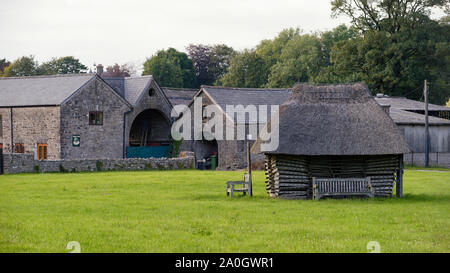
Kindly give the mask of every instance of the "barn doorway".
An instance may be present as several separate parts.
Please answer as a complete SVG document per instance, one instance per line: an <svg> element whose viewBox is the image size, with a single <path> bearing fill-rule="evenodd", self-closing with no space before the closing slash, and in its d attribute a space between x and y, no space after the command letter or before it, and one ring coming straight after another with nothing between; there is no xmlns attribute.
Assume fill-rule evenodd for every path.
<svg viewBox="0 0 450 273"><path fill-rule="evenodd" d="M218 165L219 161L218 152L218 144L216 139L210 141L206 140L196 141L194 143L194 148L197 165L197 169L215 169Z"/></svg>
<svg viewBox="0 0 450 273"><path fill-rule="evenodd" d="M147 109L140 113L134 120L131 127L129 137L129 144L127 148L127 158L133 158L140 157L138 158L161 157L168 157L170 152L170 141L169 137L170 133L170 123L163 113L155 109Z"/></svg>

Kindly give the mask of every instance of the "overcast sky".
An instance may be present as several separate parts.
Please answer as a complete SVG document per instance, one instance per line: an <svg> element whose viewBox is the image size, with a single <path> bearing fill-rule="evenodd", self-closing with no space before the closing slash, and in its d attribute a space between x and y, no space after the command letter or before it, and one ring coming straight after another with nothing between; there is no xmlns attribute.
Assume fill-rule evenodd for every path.
<svg viewBox="0 0 450 273"><path fill-rule="evenodd" d="M344 16L337 19L331 19L330 0L189 0L9 0L0 0L0 57L12 60L24 55L34 55L39 62L48 61L51 57L74 56L90 68L95 63L108 64L133 62L139 65L158 50L170 47L183 51L189 43L198 43L207 44L224 43L239 50L255 46L261 40L275 37L283 28L299 27L305 32L331 29L339 24L349 22Z"/></svg>
<svg viewBox="0 0 450 273"><path fill-rule="evenodd" d="M157 50L172 47L184 51L188 43L200 43L207 44L224 43L239 50L255 46L260 40L275 37L283 28L299 27L306 32L331 29L341 23L347 22L346 18L332 19L330 15L330 0L278 0L274 1L256 0L91 0L0 0L0 57L12 60L24 55L34 55L39 62L47 61L52 57L73 55L90 68L94 62L106 64L133 62L140 65L146 58L154 54Z"/></svg>

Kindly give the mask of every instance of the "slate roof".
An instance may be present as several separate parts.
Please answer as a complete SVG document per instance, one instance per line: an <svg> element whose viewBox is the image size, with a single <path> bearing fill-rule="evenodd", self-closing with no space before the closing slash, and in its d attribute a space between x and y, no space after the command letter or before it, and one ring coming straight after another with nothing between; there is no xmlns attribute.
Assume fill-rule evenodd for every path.
<svg viewBox="0 0 450 273"><path fill-rule="evenodd" d="M282 105L289 97L292 90L286 88L282 89L278 88L236 88L228 87L206 86L202 86L201 88L208 93L217 104L221 107L224 112L226 112L226 105L242 105L245 107L249 105L254 105L258 108L259 105L267 105L268 116L267 119L270 120L270 105ZM246 123L248 123L248 115L246 115ZM237 115L232 119L236 122Z"/></svg>
<svg viewBox="0 0 450 273"><path fill-rule="evenodd" d="M375 97L375 100L381 105L390 105L392 109L393 108L404 110L424 110L425 106L424 102L417 101L405 98L406 97ZM429 103L428 107L429 111L450 111L450 107L448 107L432 104Z"/></svg>
<svg viewBox="0 0 450 273"><path fill-rule="evenodd" d="M65 75L35 76L33 77L0 77L0 107L23 106L52 105L59 105L63 102L95 76L95 74L67 74ZM144 90L153 80L153 76L142 76L138 77L133 77L101 78L121 96L133 106L141 94Z"/></svg>
<svg viewBox="0 0 450 273"><path fill-rule="evenodd" d="M125 92L125 98L130 104L135 105L142 92L143 92L146 87L150 85L153 80L153 78L151 75L149 76L129 77L125 78L125 83L124 85L125 89L124 94Z"/></svg>
<svg viewBox="0 0 450 273"><path fill-rule="evenodd" d="M66 99L90 80L93 78L93 74L73 74L69 75L24 77L0 77L0 107L23 106L50 105L59 105Z"/></svg>
<svg viewBox="0 0 450 273"><path fill-rule="evenodd" d="M177 88L167 87L162 87L162 89L166 96L169 100L173 106L176 105L182 104L184 105L188 105L198 91L198 89Z"/></svg>
<svg viewBox="0 0 450 273"><path fill-rule="evenodd" d="M271 150L261 151L261 135L252 147L252 152L257 153L289 154L296 155L366 155L401 154L410 152L409 146L404 139L400 131L393 121L378 104L371 95L366 85L362 83L355 84L321 85L298 84L294 86L291 97L280 107L279 116L279 146ZM271 126L270 120L266 126Z"/></svg>
<svg viewBox="0 0 450 273"><path fill-rule="evenodd" d="M390 116L396 124L400 125L401 124L407 124L424 125L425 123L425 115L415 113L399 109L391 108L389 110L389 114ZM431 116L429 116L429 124L432 125L449 125L450 127L450 120L440 118Z"/></svg>

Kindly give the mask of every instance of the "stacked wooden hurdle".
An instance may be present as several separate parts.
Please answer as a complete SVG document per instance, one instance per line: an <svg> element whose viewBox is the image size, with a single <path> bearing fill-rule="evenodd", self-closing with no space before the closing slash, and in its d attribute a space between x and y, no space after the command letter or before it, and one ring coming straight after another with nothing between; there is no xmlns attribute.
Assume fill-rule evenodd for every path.
<svg viewBox="0 0 450 273"><path fill-rule="evenodd" d="M266 190L271 197L277 197L289 199L312 199L312 177L323 178L362 178L369 177L376 196L381 197L381 196L388 197L392 196L394 185L399 176L399 155L371 156L355 156L351 157L339 156L305 156L283 155L276 155L266 154L265 162Z"/></svg>

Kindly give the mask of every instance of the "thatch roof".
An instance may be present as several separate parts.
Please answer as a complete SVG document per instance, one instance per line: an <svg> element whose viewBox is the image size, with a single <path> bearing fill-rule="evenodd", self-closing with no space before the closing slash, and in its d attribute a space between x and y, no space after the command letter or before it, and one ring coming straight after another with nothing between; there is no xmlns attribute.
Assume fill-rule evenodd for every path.
<svg viewBox="0 0 450 273"><path fill-rule="evenodd" d="M410 152L409 147L399 130L392 120L372 97L366 85L362 83L354 84L322 85L297 84L293 89L292 95L285 103L280 106L279 115L279 147L272 151L261 151L261 138L257 140L251 150L255 153L262 153L304 155L368 155L391 154L401 154ZM266 126L272 126L269 121Z"/></svg>

